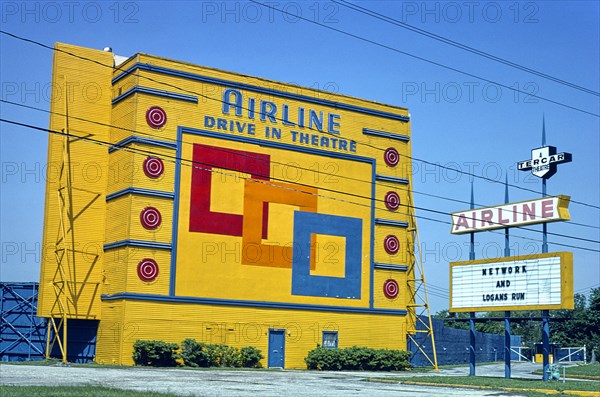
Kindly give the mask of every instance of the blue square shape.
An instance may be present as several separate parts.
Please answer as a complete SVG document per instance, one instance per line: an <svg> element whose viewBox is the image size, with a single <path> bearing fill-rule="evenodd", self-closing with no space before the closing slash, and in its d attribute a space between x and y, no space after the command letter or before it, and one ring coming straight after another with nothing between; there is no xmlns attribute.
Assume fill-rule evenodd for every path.
<svg viewBox="0 0 600 397"><path fill-rule="evenodd" d="M353 299L361 299L362 219L356 218L299 211L294 212L294 240L292 262L292 295L312 296ZM345 254L345 277L315 276L310 274L310 247L312 234L330 235L344 237L346 241Z"/></svg>

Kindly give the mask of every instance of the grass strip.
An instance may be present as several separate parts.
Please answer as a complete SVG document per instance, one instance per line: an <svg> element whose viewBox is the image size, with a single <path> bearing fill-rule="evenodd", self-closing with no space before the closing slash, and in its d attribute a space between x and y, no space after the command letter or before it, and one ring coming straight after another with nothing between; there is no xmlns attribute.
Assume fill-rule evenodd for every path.
<svg viewBox="0 0 600 397"><path fill-rule="evenodd" d="M592 381L579 381L562 383L558 381L551 381L545 382L541 380L529 379L508 379L493 377L486 377L478 376L474 377L462 376L417 376L413 377L393 378L386 378L387 381L394 381L407 384L437 386L443 386L473 388L487 388L499 390L514 391L522 391L527 390L541 393L566 394L588 396L596 396L600 397L600 383ZM368 379L371 381L379 381L379 379Z"/></svg>

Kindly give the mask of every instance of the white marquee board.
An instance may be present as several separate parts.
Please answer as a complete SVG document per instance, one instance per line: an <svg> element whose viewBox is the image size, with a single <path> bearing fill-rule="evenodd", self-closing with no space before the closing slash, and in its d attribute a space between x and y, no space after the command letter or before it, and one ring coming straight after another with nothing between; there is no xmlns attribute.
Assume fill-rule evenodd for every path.
<svg viewBox="0 0 600 397"><path fill-rule="evenodd" d="M573 309L573 301L572 252L559 252L544 254L450 263L450 312L459 312L519 310Z"/></svg>

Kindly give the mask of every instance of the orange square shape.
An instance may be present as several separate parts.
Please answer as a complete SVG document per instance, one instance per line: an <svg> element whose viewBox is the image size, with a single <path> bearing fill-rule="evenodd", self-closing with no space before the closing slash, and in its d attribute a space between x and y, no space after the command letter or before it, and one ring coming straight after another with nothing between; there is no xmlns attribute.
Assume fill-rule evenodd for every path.
<svg viewBox="0 0 600 397"><path fill-rule="evenodd" d="M299 207L301 211L310 212L317 212L317 195L318 189L299 185L246 179L244 190L244 214L242 232L242 264L248 265L285 268L292 268L292 246L279 246L262 243L263 202L276 203L290 205ZM311 270L315 268L315 248L316 236L312 236L310 253L305 253L311 257Z"/></svg>

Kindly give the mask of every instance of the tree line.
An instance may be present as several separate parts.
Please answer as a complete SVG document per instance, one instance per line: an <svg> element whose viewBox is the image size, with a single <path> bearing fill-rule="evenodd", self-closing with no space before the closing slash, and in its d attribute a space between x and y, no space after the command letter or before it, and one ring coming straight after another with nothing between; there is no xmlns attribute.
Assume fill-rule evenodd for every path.
<svg viewBox="0 0 600 397"><path fill-rule="evenodd" d="M550 310L550 334L551 342L556 343L563 347L573 347L586 346L589 360L593 350L600 358L600 288L593 288L588 298L582 294L574 294L574 310ZM521 336L523 343L541 342L541 322L536 320L511 321L511 334ZM469 323L465 321L453 321L453 319L469 319L469 313L451 313L447 310L443 310L433 315L433 317L445 319L444 325L452 328L469 330ZM484 333L504 334L504 321L499 321L476 322L476 330ZM542 315L541 310L531 310L527 311L514 311L510 313L511 318L527 319L538 318ZM504 317L504 312L484 312L477 315L478 319Z"/></svg>

